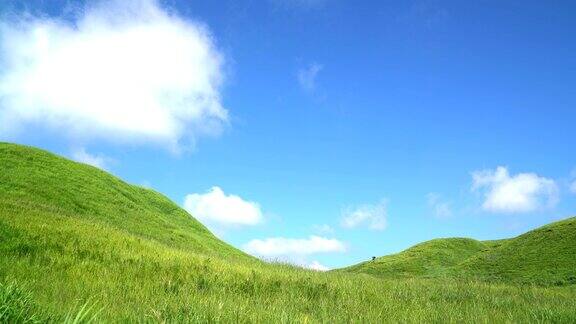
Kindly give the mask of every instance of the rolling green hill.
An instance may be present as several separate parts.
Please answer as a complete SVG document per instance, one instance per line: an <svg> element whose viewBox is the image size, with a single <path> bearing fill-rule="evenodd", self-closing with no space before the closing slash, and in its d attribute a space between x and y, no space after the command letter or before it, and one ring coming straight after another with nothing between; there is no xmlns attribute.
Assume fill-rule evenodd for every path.
<svg viewBox="0 0 576 324"><path fill-rule="evenodd" d="M97 168L65 159L41 150L17 145L0 143L0 164L2 171L0 175L0 212L4 217L0 217L0 222L3 233L2 252L8 255L22 253L33 255L39 250L47 248L46 242L38 242L31 238L27 244L16 243L20 239L10 240L8 236L21 235L38 230L46 231L59 230L52 235L63 235L67 227L58 225L70 225L79 229L111 231L135 240L151 242L175 249L181 249L208 255L246 259L250 257L218 239L186 212L162 195L152 190L128 184ZM49 248L60 249L62 243L55 243Z"/></svg>
<svg viewBox="0 0 576 324"><path fill-rule="evenodd" d="M443 274L447 268L459 264L477 253L491 249L490 247L477 240L463 238L449 238L445 239L436 239L418 244L406 250L396 254L380 257L373 261L368 261L343 269L345 271L360 273L364 273L392 278L411 278L417 276L429 277Z"/></svg>
<svg viewBox="0 0 576 324"><path fill-rule="evenodd" d="M409 260L418 260L419 253L426 256L405 269L402 279L383 279L359 273L334 272L322 273L287 265L261 262L221 241L181 208L157 192L130 185L99 169L62 158L42 150L13 144L0 143L0 323L41 322L204 322L283 322L348 322L379 323L383 321L402 322L576 322L576 284L557 287L525 287L500 283L495 284L473 279L449 280L444 278L420 279L421 275L440 273L444 267L459 263L472 279L475 271L485 271L473 262L476 255L480 264L488 264L479 258L488 256L487 252L509 244L458 239L424 243L419 252L404 256ZM558 263L565 270L569 263ZM560 230L556 233L562 237L567 234ZM459 261L473 254L465 263Z"/></svg>
<svg viewBox="0 0 576 324"><path fill-rule="evenodd" d="M389 278L432 277L465 278L473 278L477 280L538 284L545 285L562 285L576 283L576 218L570 218L565 220L553 223L529 232L512 239L489 241L477 241L472 239L458 238L437 239L419 244L399 253L378 258L373 261L364 262L341 270L346 272L363 273Z"/></svg>
<svg viewBox="0 0 576 324"><path fill-rule="evenodd" d="M486 280L494 280L510 282L532 283L562 285L567 284L576 284L576 217L549 224L509 240L495 248L479 253L459 264L452 270L452 274L463 274Z"/></svg>

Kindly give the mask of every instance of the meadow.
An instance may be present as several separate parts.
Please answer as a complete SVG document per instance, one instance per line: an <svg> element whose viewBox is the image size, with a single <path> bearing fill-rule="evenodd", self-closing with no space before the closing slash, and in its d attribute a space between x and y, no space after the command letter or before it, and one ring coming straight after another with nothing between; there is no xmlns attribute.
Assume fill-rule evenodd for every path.
<svg viewBox="0 0 576 324"><path fill-rule="evenodd" d="M452 276L449 271L434 269L439 275L418 275L387 276L347 270L318 272L284 264L262 262L220 241L201 224L159 193L128 184L98 169L70 161L41 150L10 144L0 144L0 312L0 322L65 322L74 323L97 322L152 322L251 323L255 322L308 323L455 322L576 322L576 286L569 281L546 280L541 282L528 280L514 281L503 275L496 280L476 275L473 270L462 276ZM467 263L452 257L445 267L466 263L465 269L493 269L493 263L511 253L499 249L500 243L465 241L458 255L466 254ZM563 279L573 273L574 248L572 238L574 218L563 223L562 230L552 231L565 239L558 248L573 247L564 253L554 274ZM477 258L491 261L483 268L478 265ZM544 239L524 240L524 244L534 244ZM488 251L500 251L497 257L489 256ZM511 260L513 266L522 260ZM536 264L528 270L535 272Z"/></svg>

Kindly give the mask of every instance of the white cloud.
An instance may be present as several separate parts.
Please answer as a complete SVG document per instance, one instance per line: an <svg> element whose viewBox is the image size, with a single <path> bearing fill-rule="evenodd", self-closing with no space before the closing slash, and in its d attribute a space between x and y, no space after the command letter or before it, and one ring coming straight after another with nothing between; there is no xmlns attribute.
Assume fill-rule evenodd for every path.
<svg viewBox="0 0 576 324"><path fill-rule="evenodd" d="M541 208L555 206L558 200L558 189L554 180L538 176L537 174L531 173L522 173L512 176L509 173L508 168L499 166L496 170L489 170L477 171L472 173L473 181L473 190L482 192L485 199L481 207L486 211L502 213L519 213L535 211Z"/></svg>
<svg viewBox="0 0 576 324"><path fill-rule="evenodd" d="M307 268L318 271L326 271L330 270L330 268L325 266L318 262L318 261L315 260L310 263L304 266Z"/></svg>
<svg viewBox="0 0 576 324"><path fill-rule="evenodd" d="M330 225L324 224L320 225L315 225L312 227L315 232L322 234L332 234L335 232L333 228Z"/></svg>
<svg viewBox="0 0 576 324"><path fill-rule="evenodd" d="M190 194L185 197L184 207L191 215L207 225L227 226L234 225L255 225L260 223L263 218L262 212L259 205L254 202L245 200L236 195L226 195L222 189L218 187L212 187L209 191L203 194Z"/></svg>
<svg viewBox="0 0 576 324"><path fill-rule="evenodd" d="M293 238L275 237L263 239L254 239L243 245L243 250L248 253L265 260L277 262L288 263L301 267L318 271L327 271L331 269L316 260L308 261L312 255L334 253L342 253L347 251L346 244L336 239L313 235L306 238Z"/></svg>
<svg viewBox="0 0 576 324"><path fill-rule="evenodd" d="M451 203L446 201L443 201L440 195L436 193L429 193L427 196L428 205L433 211L435 217L440 218L448 218L452 216L452 212Z"/></svg>
<svg viewBox="0 0 576 324"><path fill-rule="evenodd" d="M269 258L277 258L284 259L288 257L302 256L323 253L346 252L346 247L344 243L336 239L330 239L313 235L306 239L295 239L280 237L267 238L263 240L257 239L252 240L245 244L243 248L247 253L260 257Z"/></svg>
<svg viewBox="0 0 576 324"><path fill-rule="evenodd" d="M183 145L193 144L198 136L218 133L228 120L228 111L222 107L220 91L223 79L223 57L215 48L213 39L205 26L191 22L163 9L156 0L100 1L97 6L89 5L72 21L61 18L25 17L0 22L0 135L7 136L22 130L27 124L41 124L49 129L66 132L71 137L106 139L116 142L160 143L176 150Z"/></svg>
<svg viewBox="0 0 576 324"><path fill-rule="evenodd" d="M573 181L570 187L570 189L572 193L576 193L576 180L574 180L574 183Z"/></svg>
<svg viewBox="0 0 576 324"><path fill-rule="evenodd" d="M315 63L307 67L299 70L297 75L298 77L298 81L301 87L306 91L314 91L316 87L316 81L318 73L323 69L323 66Z"/></svg>
<svg viewBox="0 0 576 324"><path fill-rule="evenodd" d="M370 230L384 230L387 225L387 200L383 200L378 203L373 205L367 204L345 210L341 225L346 228L353 228L366 225Z"/></svg>
<svg viewBox="0 0 576 324"><path fill-rule="evenodd" d="M84 163L101 169L105 170L107 169L107 165L110 159L104 156L99 154L95 155L88 153L84 148L80 148L73 151L71 155L72 159L78 162Z"/></svg>

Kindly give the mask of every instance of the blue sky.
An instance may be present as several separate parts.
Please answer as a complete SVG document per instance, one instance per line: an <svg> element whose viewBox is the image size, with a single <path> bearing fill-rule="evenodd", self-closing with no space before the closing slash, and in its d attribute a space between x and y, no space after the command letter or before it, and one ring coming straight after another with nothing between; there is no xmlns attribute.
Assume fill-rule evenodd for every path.
<svg viewBox="0 0 576 324"><path fill-rule="evenodd" d="M573 215L576 204L576 155L574 148L576 61L576 5L570 1L369 1L359 2L340 0L174 1L133 0L125 2L26 1L2 1L0 31L0 139L41 147L75 159L97 165L131 183L151 187L191 211L225 241L258 256L281 259L317 268L339 267L400 250L430 238L454 236L493 239L513 236L552 221Z"/></svg>

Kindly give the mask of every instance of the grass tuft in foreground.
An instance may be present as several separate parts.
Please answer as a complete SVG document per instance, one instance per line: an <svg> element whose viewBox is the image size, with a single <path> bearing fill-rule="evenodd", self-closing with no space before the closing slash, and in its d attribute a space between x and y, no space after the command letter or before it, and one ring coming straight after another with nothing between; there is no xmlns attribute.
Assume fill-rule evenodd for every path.
<svg viewBox="0 0 576 324"><path fill-rule="evenodd" d="M29 293L19 288L14 282L8 283L0 283L0 323L35 323L39 321L41 317L38 314L38 310Z"/></svg>

